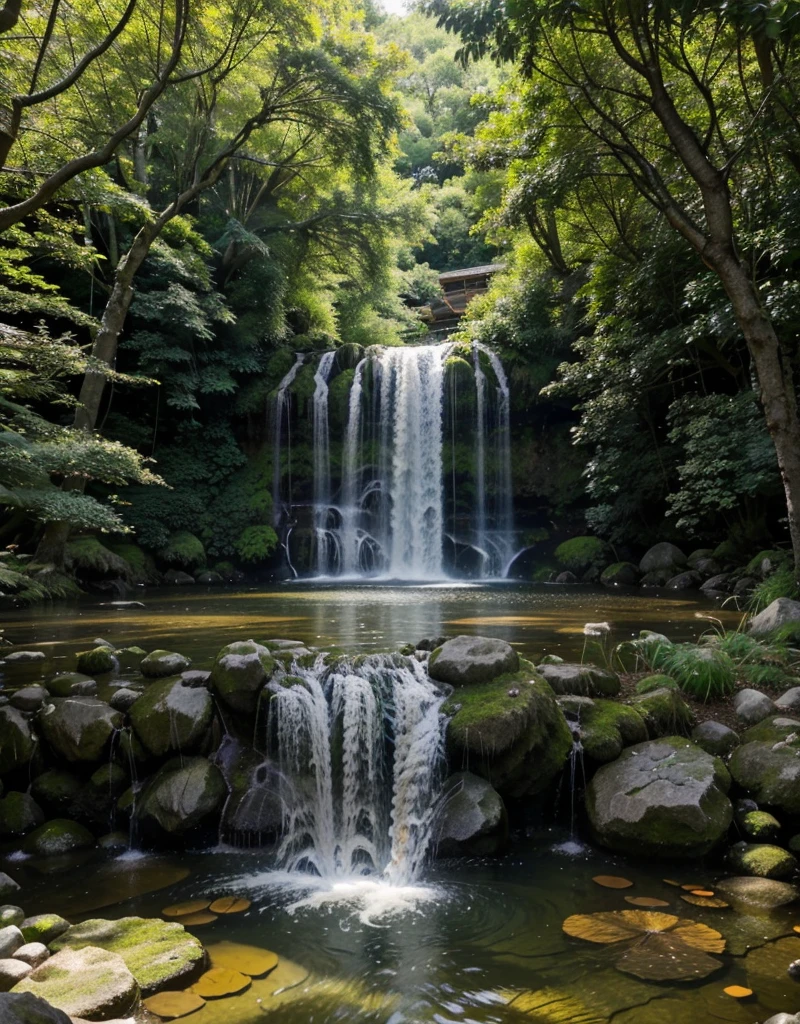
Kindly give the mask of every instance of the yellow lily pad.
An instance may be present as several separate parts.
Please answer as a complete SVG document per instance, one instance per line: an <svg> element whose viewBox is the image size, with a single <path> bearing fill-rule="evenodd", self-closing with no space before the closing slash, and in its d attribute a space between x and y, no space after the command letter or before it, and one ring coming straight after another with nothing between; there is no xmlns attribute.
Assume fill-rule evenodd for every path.
<svg viewBox="0 0 800 1024"><path fill-rule="evenodd" d="M228 914L244 912L251 906L251 901L243 898L233 897L223 897L213 901L210 905L209 909L216 914Z"/></svg>
<svg viewBox="0 0 800 1024"><path fill-rule="evenodd" d="M183 916L197 913L205 910L209 907L210 901L201 899L194 899L171 905L163 908L162 912L163 916L170 918Z"/></svg>
<svg viewBox="0 0 800 1024"><path fill-rule="evenodd" d="M179 918L179 923L187 927L199 926L211 923L217 920L217 915L208 911L202 911L185 915Z"/></svg>
<svg viewBox="0 0 800 1024"><path fill-rule="evenodd" d="M692 905L708 908L720 909L729 907L728 903L720 898L716 897L706 897L690 893L681 895L681 899Z"/></svg>
<svg viewBox="0 0 800 1024"><path fill-rule="evenodd" d="M251 986L252 978L233 969L222 967L212 967L209 971L205 972L191 988L192 992L206 999L213 998L219 998L240 993Z"/></svg>
<svg viewBox="0 0 800 1024"><path fill-rule="evenodd" d="M736 999L742 999L747 998L753 995L753 990L740 985L730 985L732 986L725 987L723 991L729 996Z"/></svg>
<svg viewBox="0 0 800 1024"><path fill-rule="evenodd" d="M242 973L254 978L261 977L276 967L278 963L278 956L274 952L255 946L226 941L207 946L208 953L213 967L225 967Z"/></svg>
<svg viewBox="0 0 800 1024"><path fill-rule="evenodd" d="M617 876L603 875L593 876L593 881L600 886L613 889L623 889L632 887L634 883L631 880Z"/></svg>
<svg viewBox="0 0 800 1024"><path fill-rule="evenodd" d="M164 991L142 1000L142 1005L150 1012L166 1020L171 1020L183 1017L200 1010L205 1004L205 999L190 991Z"/></svg>
<svg viewBox="0 0 800 1024"><path fill-rule="evenodd" d="M624 900L632 905L643 908L651 908L666 907L670 905L667 901L651 897L641 897L625 896Z"/></svg>

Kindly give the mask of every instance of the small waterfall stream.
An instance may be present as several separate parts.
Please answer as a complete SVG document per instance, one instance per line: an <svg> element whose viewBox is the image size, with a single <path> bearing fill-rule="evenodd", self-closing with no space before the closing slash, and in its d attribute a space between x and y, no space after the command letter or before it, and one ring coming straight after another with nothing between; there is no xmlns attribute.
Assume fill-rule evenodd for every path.
<svg viewBox="0 0 800 1024"><path fill-rule="evenodd" d="M280 382L276 395L274 407L273 444L274 451L273 460L273 512L276 525L281 521L284 504L281 492L282 445L285 419L287 432L287 453L291 460L290 403L290 389L305 358L304 354L298 352L295 362ZM287 502L291 506L291 471L290 469Z"/></svg>

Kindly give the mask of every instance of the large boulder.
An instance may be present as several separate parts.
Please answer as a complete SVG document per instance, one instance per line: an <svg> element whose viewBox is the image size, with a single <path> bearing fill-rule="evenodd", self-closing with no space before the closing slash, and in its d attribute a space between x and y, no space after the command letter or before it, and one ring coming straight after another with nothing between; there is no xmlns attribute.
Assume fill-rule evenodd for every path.
<svg viewBox="0 0 800 1024"><path fill-rule="evenodd" d="M749 632L755 635L766 635L783 626L800 623L800 602L786 598L778 598L757 615L752 618L749 624Z"/></svg>
<svg viewBox="0 0 800 1024"><path fill-rule="evenodd" d="M25 944L25 939L22 932L19 927L12 925L8 925L0 929L0 958L6 958L13 957L14 953Z"/></svg>
<svg viewBox="0 0 800 1024"><path fill-rule="evenodd" d="M787 879L793 874L797 866L797 860L792 854L780 847L771 844L739 842L733 845L728 852L728 861L732 868L740 874L772 879Z"/></svg>
<svg viewBox="0 0 800 1024"><path fill-rule="evenodd" d="M145 995L165 987L181 987L205 966L206 956L203 945L179 923L150 918L125 917L117 920L91 919L73 926L51 943L51 949L58 951L74 951L96 947L120 956Z"/></svg>
<svg viewBox="0 0 800 1024"><path fill-rule="evenodd" d="M620 586L633 585L637 583L641 577L641 573L637 566L629 562L617 562L607 567L603 572L600 578L601 582L607 586Z"/></svg>
<svg viewBox="0 0 800 1024"><path fill-rule="evenodd" d="M70 762L98 762L104 755L112 735L122 727L123 717L121 713L114 710L105 702L93 697L73 697L69 698L56 698L43 711L39 718L39 724L44 740L57 755Z"/></svg>
<svg viewBox="0 0 800 1024"><path fill-rule="evenodd" d="M0 836L4 837L24 835L45 821L45 816L42 810L36 802L28 793L18 792L8 792L4 798L0 799Z"/></svg>
<svg viewBox="0 0 800 1024"><path fill-rule="evenodd" d="M56 914L42 914L26 918L22 921L20 928L26 943L40 943L47 945L68 930L70 923L62 917Z"/></svg>
<svg viewBox="0 0 800 1024"><path fill-rule="evenodd" d="M15 987L15 993L28 992L44 999L53 1006L70 1015L96 1021L125 1016L135 1008L139 997L139 987L122 957L116 953L88 945L80 949L66 949L53 955Z"/></svg>
<svg viewBox="0 0 800 1024"><path fill-rule="evenodd" d="M679 689L662 687L632 698L629 704L643 719L647 728L648 736L652 739L689 732L694 723L694 716L691 709L682 698Z"/></svg>
<svg viewBox="0 0 800 1024"><path fill-rule="evenodd" d="M58 697L81 696L94 696L97 690L97 682L89 676L78 672L60 673L50 679L45 685L51 696Z"/></svg>
<svg viewBox="0 0 800 1024"><path fill-rule="evenodd" d="M687 557L683 551L675 545L668 542L662 542L654 545L644 554L639 563L639 568L643 574L658 570L669 570L674 567L679 567L687 564Z"/></svg>
<svg viewBox="0 0 800 1024"><path fill-rule="evenodd" d="M212 667L210 681L212 687L226 705L234 711L244 714L253 714L257 706L259 694L276 669L276 662L267 648L251 640L230 643L218 653Z"/></svg>
<svg viewBox="0 0 800 1024"><path fill-rule="evenodd" d="M626 749L617 760L600 768L586 789L586 805L592 829L601 844L629 854L683 858L701 857L710 851L724 836L733 819L733 810L727 794L731 779L723 763L681 737L668 737L635 745Z"/></svg>
<svg viewBox="0 0 800 1024"><path fill-rule="evenodd" d="M449 777L443 791L443 810L437 823L434 838L439 856L487 856L501 852L507 840L508 832L507 814L501 797L486 780L469 772L459 772Z"/></svg>
<svg viewBox="0 0 800 1024"><path fill-rule="evenodd" d="M538 794L546 790L560 774L573 746L572 734L548 684L537 675L531 664L523 662L520 672L494 682L456 687L442 710L451 716L447 730L447 748L450 764L460 769L468 769L489 781L504 799L520 799Z"/></svg>
<svg viewBox="0 0 800 1024"><path fill-rule="evenodd" d="M31 784L31 792L36 801L52 814L61 816L68 813L70 807L80 791L81 787L80 781L69 772L57 769L49 769L36 777Z"/></svg>
<svg viewBox="0 0 800 1024"><path fill-rule="evenodd" d="M146 655L140 664L140 669L143 675L148 678L161 678L179 674L190 667L190 660L180 653L161 650L155 650Z"/></svg>
<svg viewBox="0 0 800 1024"><path fill-rule="evenodd" d="M567 696L559 699L559 703L568 721L574 723L573 732L577 731L585 757L598 764L603 764L615 760L625 747L647 740L648 735L646 726L641 716L628 706L609 700L593 700L588 698Z"/></svg>
<svg viewBox="0 0 800 1024"><path fill-rule="evenodd" d="M79 653L76 657L76 672L92 677L113 672L118 665L112 649L105 643L90 650Z"/></svg>
<svg viewBox="0 0 800 1024"><path fill-rule="evenodd" d="M11 992L0 995L0 1020L5 1024L71 1024L71 1020L63 1010L58 1009L39 997L27 992Z"/></svg>
<svg viewBox="0 0 800 1024"><path fill-rule="evenodd" d="M10 698L10 704L19 710L25 712L34 712L39 709L48 697L48 691L42 686L38 684L34 684L20 689L13 693Z"/></svg>
<svg viewBox="0 0 800 1024"><path fill-rule="evenodd" d="M741 904L769 910L792 903L800 897L800 890L788 883L775 880L751 876L736 876L723 879L715 884L715 889L731 900Z"/></svg>
<svg viewBox="0 0 800 1024"><path fill-rule="evenodd" d="M16 895L21 886L5 872L0 871L0 899L6 899Z"/></svg>
<svg viewBox="0 0 800 1024"><path fill-rule="evenodd" d="M724 724L714 720L707 720L695 726L691 733L691 739L709 754L723 757L730 753L740 742L739 735Z"/></svg>
<svg viewBox="0 0 800 1024"><path fill-rule="evenodd" d="M752 726L775 714L777 710L776 706L768 696L758 690L750 688L746 688L739 691L734 695L733 704L738 722L745 726Z"/></svg>
<svg viewBox="0 0 800 1024"><path fill-rule="evenodd" d="M593 697L605 697L616 696L620 691L620 681L618 675L611 670L597 667L593 665L561 662L556 664L541 664L538 669L539 673L548 683L557 695L575 695Z"/></svg>
<svg viewBox="0 0 800 1024"><path fill-rule="evenodd" d="M176 758L166 763L147 784L141 796L136 809L137 820L143 823L154 822L168 834L183 834L220 809L227 794L227 788L223 777L218 768L207 760L199 757Z"/></svg>
<svg viewBox="0 0 800 1024"><path fill-rule="evenodd" d="M729 763L730 772L737 784L749 793L758 804L773 808L790 816L800 815L800 720L789 718L774 717L765 720L745 732L742 738L742 744L734 750Z"/></svg>
<svg viewBox="0 0 800 1024"><path fill-rule="evenodd" d="M24 852L34 856L53 856L95 846L94 836L83 826L76 822L66 819L54 819L38 827L25 838L23 845Z"/></svg>
<svg viewBox="0 0 800 1024"><path fill-rule="evenodd" d="M155 756L163 756L171 752L192 753L205 736L210 725L213 712L213 703L210 693L204 688L187 686L181 677L165 679L150 685L146 691L130 708L130 719L137 736L149 753Z"/></svg>
<svg viewBox="0 0 800 1024"><path fill-rule="evenodd" d="M506 673L513 673L519 670L519 656L512 646L503 640L483 637L460 635L446 642L431 653L428 664L430 677L437 681L457 686L487 683Z"/></svg>
<svg viewBox="0 0 800 1024"><path fill-rule="evenodd" d="M7 705L0 707L0 776L25 766L29 763L35 748L35 741L28 722L19 710Z"/></svg>

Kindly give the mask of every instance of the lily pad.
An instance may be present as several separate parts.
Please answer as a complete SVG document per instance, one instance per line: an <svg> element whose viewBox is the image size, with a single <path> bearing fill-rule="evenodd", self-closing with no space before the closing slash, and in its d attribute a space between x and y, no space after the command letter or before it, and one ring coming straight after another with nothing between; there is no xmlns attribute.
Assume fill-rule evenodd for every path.
<svg viewBox="0 0 800 1024"><path fill-rule="evenodd" d="M183 1017L195 1012L205 1006L205 1000L195 993L189 992L168 991L159 993L143 1000L144 1007L150 1012L166 1020L171 1020Z"/></svg>
<svg viewBox="0 0 800 1024"><path fill-rule="evenodd" d="M278 963L278 956L274 952L255 946L226 941L208 946L207 950L213 967L223 967L238 971L253 978L261 977L276 967Z"/></svg>
<svg viewBox="0 0 800 1024"><path fill-rule="evenodd" d="M603 875L593 876L593 881L600 886L613 889L623 889L632 887L634 883L631 880L617 876Z"/></svg>
<svg viewBox="0 0 800 1024"><path fill-rule="evenodd" d="M169 918L180 917L200 912L209 908L210 900L194 899L171 905L162 909L162 915Z"/></svg>
<svg viewBox="0 0 800 1024"><path fill-rule="evenodd" d="M218 919L217 915L208 911L198 911L198 912L182 916L178 922L186 927L194 927L212 923Z"/></svg>
<svg viewBox="0 0 800 1024"><path fill-rule="evenodd" d="M680 887L685 891L694 892L700 890L704 888L701 884L684 884Z"/></svg>
<svg viewBox="0 0 800 1024"><path fill-rule="evenodd" d="M214 913L219 914L227 914L240 913L246 911L251 905L251 901L243 898L233 897L223 897L213 901L210 905L209 909Z"/></svg>
<svg viewBox="0 0 800 1024"><path fill-rule="evenodd" d="M713 890L703 889L696 889L692 890L690 894L698 897L713 898L715 894Z"/></svg>
<svg viewBox="0 0 800 1024"><path fill-rule="evenodd" d="M661 899L650 897L642 897L624 896L625 901L632 905L643 908L650 908L665 907L669 906L669 902Z"/></svg>
<svg viewBox="0 0 800 1024"><path fill-rule="evenodd" d="M707 897L691 893L682 895L681 899L692 905L710 909L721 909L728 908L730 904L718 897Z"/></svg>
<svg viewBox="0 0 800 1024"><path fill-rule="evenodd" d="M235 970L223 967L214 967L203 974L191 988L192 992L206 999L211 998L219 998L237 994L250 987L252 981L250 977Z"/></svg>
<svg viewBox="0 0 800 1024"><path fill-rule="evenodd" d="M708 926L659 912L643 910L625 910L570 916L562 926L567 935L596 943L619 946L620 954L615 966L619 970L647 981L690 980L706 977L724 965L706 954L724 952L725 941L721 934Z"/></svg>
<svg viewBox="0 0 800 1024"><path fill-rule="evenodd" d="M729 996L736 999L742 999L747 998L753 995L753 990L740 985L732 985L725 988L723 991Z"/></svg>
<svg viewBox="0 0 800 1024"><path fill-rule="evenodd" d="M681 883L675 880L665 878L661 880L666 884L675 887L680 887Z"/></svg>
<svg viewBox="0 0 800 1024"><path fill-rule="evenodd" d="M501 992L497 994L504 1003L519 1013L537 1020L545 1020L550 1024L603 1024L605 1018L585 1005L573 996L551 988L536 990L526 990L518 993L508 992Z"/></svg>

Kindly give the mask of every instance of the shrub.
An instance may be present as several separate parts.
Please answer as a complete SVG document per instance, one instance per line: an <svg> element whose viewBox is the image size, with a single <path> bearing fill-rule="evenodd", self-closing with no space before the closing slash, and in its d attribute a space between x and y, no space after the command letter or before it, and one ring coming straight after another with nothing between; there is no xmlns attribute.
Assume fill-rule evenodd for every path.
<svg viewBox="0 0 800 1024"><path fill-rule="evenodd" d="M65 564L68 569L84 575L99 576L118 576L129 578L129 569L125 560L106 547L94 536L82 536L69 541L65 551Z"/></svg>
<svg viewBox="0 0 800 1024"><path fill-rule="evenodd" d="M794 599L800 599L800 584L796 578L792 569L788 566L778 570L756 585L748 602L748 609L756 614L765 608L775 600L782 597Z"/></svg>
<svg viewBox="0 0 800 1024"><path fill-rule="evenodd" d="M703 647L692 644L675 644L664 657L661 667L664 673L675 679L681 690L704 701L720 697L732 692L735 687L736 677L736 667L731 657L722 651L707 646Z"/></svg>
<svg viewBox="0 0 800 1024"><path fill-rule="evenodd" d="M263 525L249 526L243 530L236 544L236 551L243 562L262 562L269 558L278 544L278 537L271 525Z"/></svg>
<svg viewBox="0 0 800 1024"><path fill-rule="evenodd" d="M193 534L185 530L181 530L171 534L166 544L159 553L160 558L170 566L179 566L193 568L205 565L206 557L202 542Z"/></svg>
<svg viewBox="0 0 800 1024"><path fill-rule="evenodd" d="M608 546L599 538L591 536L579 536L566 541L559 545L555 551L555 556L560 565L574 572L583 572L593 567L600 568L608 562Z"/></svg>
<svg viewBox="0 0 800 1024"><path fill-rule="evenodd" d="M669 676L662 674L655 674L646 677L639 681L635 687L636 693L641 694L646 694L658 689L679 689L678 684Z"/></svg>

